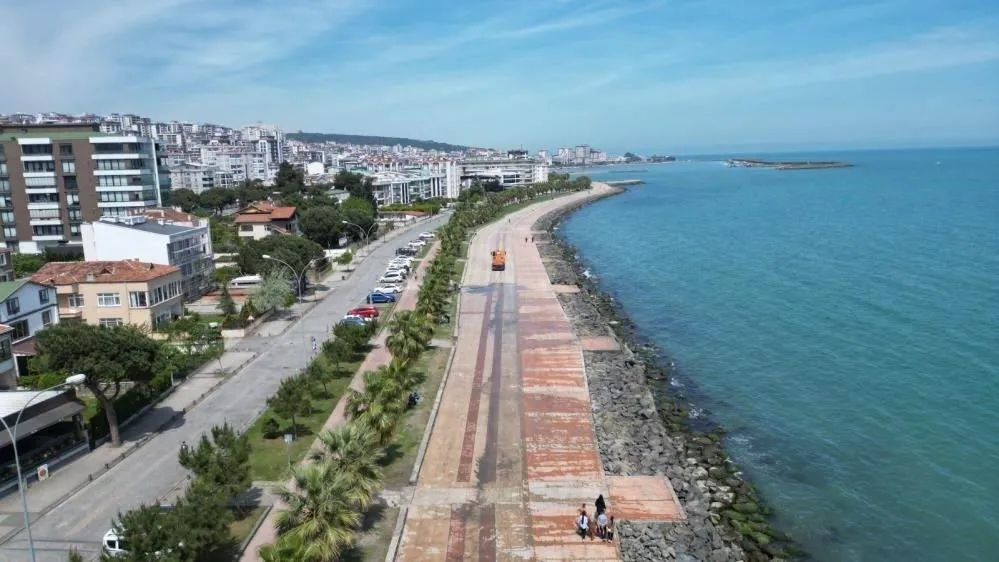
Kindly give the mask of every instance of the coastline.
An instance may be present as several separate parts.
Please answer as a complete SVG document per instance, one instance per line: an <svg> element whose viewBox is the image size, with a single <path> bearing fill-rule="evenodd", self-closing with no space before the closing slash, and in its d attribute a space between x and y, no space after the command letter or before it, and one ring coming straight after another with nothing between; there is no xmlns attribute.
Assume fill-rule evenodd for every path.
<svg viewBox="0 0 999 562"><path fill-rule="evenodd" d="M663 475L668 476L688 518L680 523L620 522L620 547L623 561L650 561L667 560L723 562L785 560L803 556L789 538L768 523L770 512L725 453L722 441L724 430L701 419L695 428L682 395L670 389L671 365L662 365L660 350L644 342L618 304L587 277L573 247L556 233L559 223L581 207L627 190L617 185L606 193L562 208L537 220L533 229L542 233L537 244L552 284L578 285L580 292L559 294L559 299L576 332L582 336L613 336L622 348L618 351L584 351L584 357L600 456L607 475Z"/></svg>

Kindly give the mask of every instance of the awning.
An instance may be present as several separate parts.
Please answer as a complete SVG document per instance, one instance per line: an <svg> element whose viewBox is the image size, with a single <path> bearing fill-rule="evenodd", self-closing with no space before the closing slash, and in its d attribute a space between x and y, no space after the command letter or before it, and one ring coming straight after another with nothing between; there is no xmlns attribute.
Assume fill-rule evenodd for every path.
<svg viewBox="0 0 999 562"><path fill-rule="evenodd" d="M22 419L21 423L17 425L17 431L18 441L39 431L54 425L64 419L69 418L83 411L85 407L81 404L76 402L67 402L57 407L27 419ZM0 426L0 447L8 446L11 441L9 433Z"/></svg>

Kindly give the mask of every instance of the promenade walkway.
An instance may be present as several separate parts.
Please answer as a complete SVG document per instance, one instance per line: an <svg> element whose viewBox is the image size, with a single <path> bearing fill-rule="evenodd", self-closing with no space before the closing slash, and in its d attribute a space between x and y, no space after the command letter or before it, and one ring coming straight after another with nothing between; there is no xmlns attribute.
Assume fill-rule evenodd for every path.
<svg viewBox="0 0 999 562"><path fill-rule="evenodd" d="M669 482L661 478L605 477L596 446L582 352L589 345L607 348L608 342L583 342L573 332L548 278L536 246L529 242L536 219L551 211L611 188L597 183L594 190L536 204L481 229L470 245L459 314L457 344L437 418L443 422L434 426L412 500L408 507L395 560L409 562L455 562L463 560L569 560L608 561L619 559L616 544L581 538L574 531L575 512L584 502L592 514L594 500L602 493L617 520L676 520L683 516ZM491 272L490 249L507 249L508 260L505 272Z"/></svg>
<svg viewBox="0 0 999 562"><path fill-rule="evenodd" d="M360 391L364 391L363 374L389 364L392 357L385 346L388 330L384 328L373 342L374 347L368 354L351 380L350 388ZM258 553L260 547L274 542L277 537L275 526L277 515L284 506L278 501L269 512L267 517L250 542L241 559L242 562L256 562L261 560ZM410 277L395 306L395 311L413 310L416 306L420 284L417 280L425 278L426 270L439 248L439 242L435 242L424 258L420 261L415 269L416 276ZM332 429L346 423L345 410L347 399L346 392L338 402L330 416L324 424L323 429ZM311 447L315 448L320 445L317 439Z"/></svg>

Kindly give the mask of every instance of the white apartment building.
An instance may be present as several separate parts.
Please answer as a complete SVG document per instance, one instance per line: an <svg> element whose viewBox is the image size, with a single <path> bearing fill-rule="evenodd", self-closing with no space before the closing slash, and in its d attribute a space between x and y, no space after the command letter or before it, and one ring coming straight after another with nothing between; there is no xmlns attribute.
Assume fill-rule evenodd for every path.
<svg viewBox="0 0 999 562"><path fill-rule="evenodd" d="M497 181L502 187L509 187L548 182L549 170L547 163L530 160L518 159L516 160L470 160L461 162L461 181L466 187L475 181Z"/></svg>
<svg viewBox="0 0 999 562"><path fill-rule="evenodd" d="M198 164L185 163L179 166L170 168L171 185L172 189L188 189L199 194L208 189L215 187L215 177L214 170L208 167Z"/></svg>
<svg viewBox="0 0 999 562"><path fill-rule="evenodd" d="M379 205L408 204L415 201L436 198L457 198L461 185L458 167L453 161L435 161L422 166L396 167L396 171L360 172L373 178L374 194Z"/></svg>
<svg viewBox="0 0 999 562"><path fill-rule="evenodd" d="M92 153L94 175L97 183L98 207L102 215L126 215L139 209L163 205L163 192L170 189L169 170L160 170L156 144L151 138L136 136L99 136L90 138Z"/></svg>
<svg viewBox="0 0 999 562"><path fill-rule="evenodd" d="M137 260L150 263L175 266L180 269L182 290L187 300L195 300L207 292L212 285L213 253L208 219L184 215L185 220L174 220L171 216L184 214L169 209L152 218L142 215L119 217L104 217L99 221L84 223L82 231L85 260L89 262L104 261Z"/></svg>

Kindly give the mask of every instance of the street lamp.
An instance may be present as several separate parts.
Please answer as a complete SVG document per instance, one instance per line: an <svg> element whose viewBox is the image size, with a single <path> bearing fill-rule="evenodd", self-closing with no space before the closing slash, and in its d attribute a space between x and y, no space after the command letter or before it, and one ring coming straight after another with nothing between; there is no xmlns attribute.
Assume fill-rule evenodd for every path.
<svg viewBox="0 0 999 562"><path fill-rule="evenodd" d="M75 387L84 383L86 379L86 374L74 374L67 377L64 382L37 392L22 407L14 423L13 428L8 424L4 416L0 416L0 421L9 434L14 453L16 470L24 520L24 524L27 536L31 561L35 562L36 558L30 526L30 519L26 501L26 492L22 476L17 445L17 427L24 412L33 401L44 393L64 387Z"/></svg>
<svg viewBox="0 0 999 562"><path fill-rule="evenodd" d="M300 304L303 298L302 287L308 268L321 258L314 259L308 262L303 269L300 274L287 262L278 258L273 257L267 254L265 254L261 257L266 260L276 261L284 265L290 269L296 282L296 291Z"/></svg>
<svg viewBox="0 0 999 562"><path fill-rule="evenodd" d="M362 236L362 241L363 247L367 247L369 237L374 230L378 226L377 223L373 223L367 230L358 225L352 222L344 220L341 220L342 223L352 226L358 229Z"/></svg>

